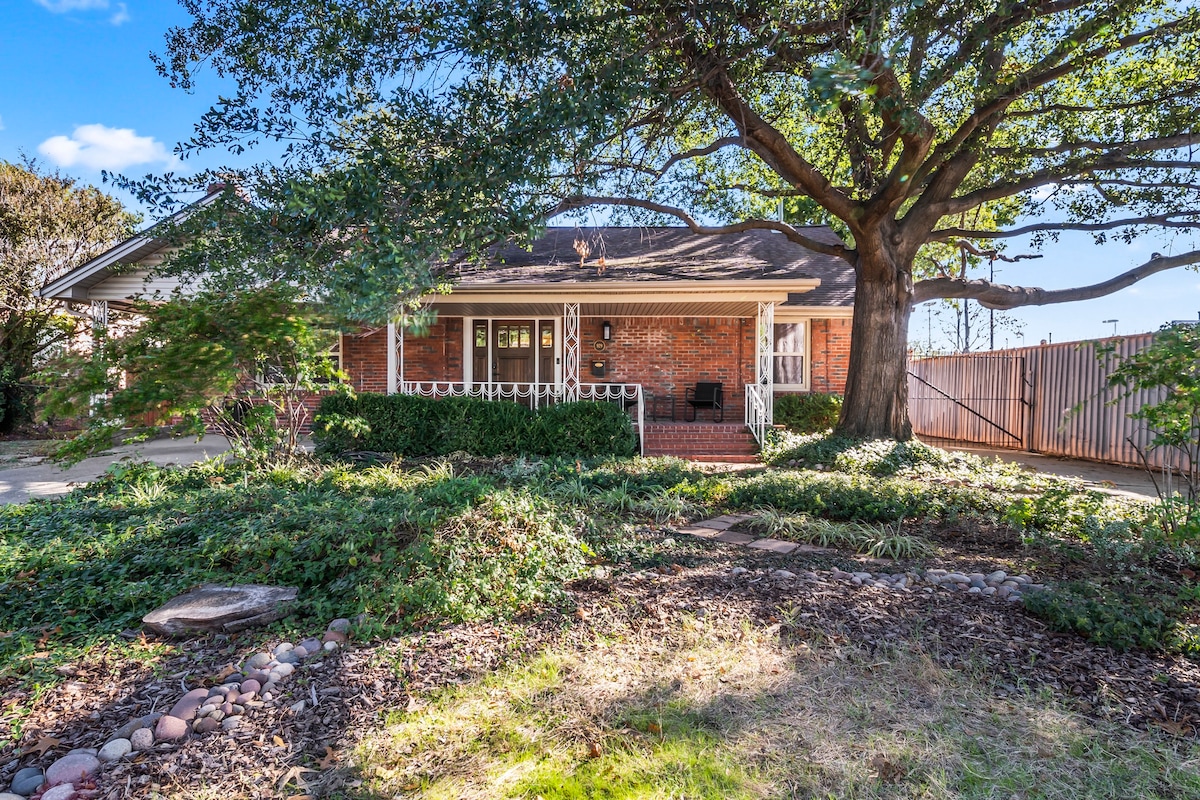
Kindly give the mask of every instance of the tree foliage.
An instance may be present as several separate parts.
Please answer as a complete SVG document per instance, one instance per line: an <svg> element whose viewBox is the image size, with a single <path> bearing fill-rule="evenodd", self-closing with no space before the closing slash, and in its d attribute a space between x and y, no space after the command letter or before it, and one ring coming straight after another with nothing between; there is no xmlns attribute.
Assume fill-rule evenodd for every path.
<svg viewBox="0 0 1200 800"><path fill-rule="evenodd" d="M202 290L184 295L181 291L165 302L139 301L134 316L100 337L93 353L66 353L49 367L43 379L53 387L45 397L44 410L47 415L66 417L90 416L86 432L63 446L58 456L73 461L112 445L115 436L142 437L157 431L157 425L170 421L176 434L203 434L207 423L226 436L236 454L250 458L286 458L297 452L299 434L310 419L304 396L325 389L341 374L327 352L337 339L332 328L323 324L294 288L282 283L273 286L226 292Z"/></svg>
<svg viewBox="0 0 1200 800"><path fill-rule="evenodd" d="M59 302L40 298L37 293L44 284L93 257L114 242L131 234L140 217L126 212L119 201L91 186L82 186L58 172L47 172L33 160L18 164L0 161L0 432L8 432L31 411L32 387L28 381L43 354L54 347L68 343L80 328L80 317L66 312Z"/></svg>
<svg viewBox="0 0 1200 800"><path fill-rule="evenodd" d="M1122 391L1123 396L1145 390L1161 392L1156 401L1143 404L1130 416L1145 422L1152 435L1150 447L1167 449L1173 454L1168 460L1174 470L1163 475L1164 482L1155 481L1160 494L1163 530L1170 536L1185 538L1195 543L1200 537L1200 323L1177 323L1163 326L1148 347L1123 359L1109 375L1109 385ZM1114 347L1102 351L1101 356L1111 357Z"/></svg>
<svg viewBox="0 0 1200 800"><path fill-rule="evenodd" d="M186 148L246 148L276 141L280 157L237 176L263 210L247 219L256 240L273 243L275 272L320 287L329 301L365 317L384 317L454 277L456 265L500 240L524 241L555 216L604 210L624 220L676 220L705 235L765 227L815 251L848 260L858 275L850 376L841 425L846 433L908 435L903 359L912 304L941 297L970 298L999 309L1109 294L1152 273L1200 261L1197 251L1160 257L1087 287L1051 291L919 270L923 251L939 245L985 253L1017 235L1051 238L1068 229L1127 239L1153 229L1194 230L1200 223L1194 160L1199 17L1193 4L1162 0L792 0L686 3L631 0L436 0L291 3L284 0L189 0L192 24L172 30L158 67L177 85L193 90L201 66L236 79L238 90L203 117ZM801 223L827 223L843 237L839 245L817 240ZM219 267L213 256L193 249L175 268ZM161 197L169 182L140 185L146 197Z"/></svg>

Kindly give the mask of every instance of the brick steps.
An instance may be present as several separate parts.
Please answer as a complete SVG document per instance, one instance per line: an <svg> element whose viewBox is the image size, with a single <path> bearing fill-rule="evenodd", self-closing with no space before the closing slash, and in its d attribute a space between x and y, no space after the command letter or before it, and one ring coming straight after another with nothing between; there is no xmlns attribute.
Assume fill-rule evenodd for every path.
<svg viewBox="0 0 1200 800"><path fill-rule="evenodd" d="M649 456L673 456L701 461L717 461L739 463L752 463L757 461L757 443L745 425L732 423L698 423L648 423L645 428L645 454Z"/></svg>

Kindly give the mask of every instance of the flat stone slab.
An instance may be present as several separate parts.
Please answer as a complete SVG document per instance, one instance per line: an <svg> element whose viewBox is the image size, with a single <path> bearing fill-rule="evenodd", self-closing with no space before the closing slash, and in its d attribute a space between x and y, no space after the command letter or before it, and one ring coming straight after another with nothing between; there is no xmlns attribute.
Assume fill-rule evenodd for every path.
<svg viewBox="0 0 1200 800"><path fill-rule="evenodd" d="M280 620L289 613L298 593L296 588L249 584L235 586L203 585L175 598L143 617L143 623L152 631L166 635L181 635L199 632L234 632Z"/></svg>
<svg viewBox="0 0 1200 800"><path fill-rule="evenodd" d="M746 545L756 541L755 537L744 534L726 530L720 533L713 538L720 541L733 544Z"/></svg>
<svg viewBox="0 0 1200 800"><path fill-rule="evenodd" d="M795 547L797 552L808 554L828 554L838 552L835 548L828 548L807 544L800 544Z"/></svg>
<svg viewBox="0 0 1200 800"><path fill-rule="evenodd" d="M746 546L752 548L764 550L774 553L784 555L791 553L799 548L799 544L767 538L750 542Z"/></svg>
<svg viewBox="0 0 1200 800"><path fill-rule="evenodd" d="M693 526L709 528L716 530L725 530L737 523L731 521L727 521L719 518L695 522Z"/></svg>
<svg viewBox="0 0 1200 800"><path fill-rule="evenodd" d="M679 533L706 538L711 538L717 535L721 530L697 525L689 525L676 528L674 530Z"/></svg>

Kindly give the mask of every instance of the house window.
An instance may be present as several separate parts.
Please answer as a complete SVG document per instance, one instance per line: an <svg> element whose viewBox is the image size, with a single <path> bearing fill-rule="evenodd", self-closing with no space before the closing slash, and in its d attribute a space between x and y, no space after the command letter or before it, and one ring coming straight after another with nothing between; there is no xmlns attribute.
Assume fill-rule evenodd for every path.
<svg viewBox="0 0 1200 800"><path fill-rule="evenodd" d="M807 324L803 322L789 322L774 324L772 361L773 365L773 382L777 388L799 390L808 388L805 373L805 360L807 353Z"/></svg>

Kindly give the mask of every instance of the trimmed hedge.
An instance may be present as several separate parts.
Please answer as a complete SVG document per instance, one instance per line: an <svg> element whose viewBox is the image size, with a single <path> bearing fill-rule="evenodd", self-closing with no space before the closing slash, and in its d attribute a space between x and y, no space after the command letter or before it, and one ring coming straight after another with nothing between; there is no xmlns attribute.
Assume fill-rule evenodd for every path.
<svg viewBox="0 0 1200 800"><path fill-rule="evenodd" d="M811 393L780 395L775 398L773 416L774 422L796 433L814 433L828 430L837 424L842 406L842 399L840 395Z"/></svg>
<svg viewBox="0 0 1200 800"><path fill-rule="evenodd" d="M397 453L409 456L443 455L458 451L481 456L510 455L575 456L629 456L637 453L637 438L628 416L617 404L605 402L562 403L533 411L517 403L457 397L435 400L414 395L338 394L323 398L315 418L313 436L319 454L338 454L354 450Z"/></svg>

